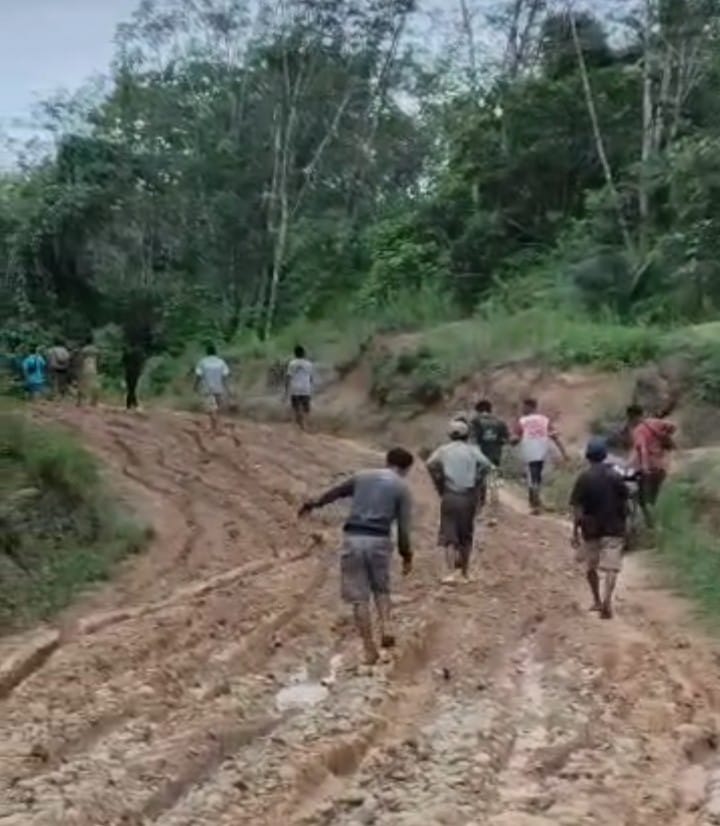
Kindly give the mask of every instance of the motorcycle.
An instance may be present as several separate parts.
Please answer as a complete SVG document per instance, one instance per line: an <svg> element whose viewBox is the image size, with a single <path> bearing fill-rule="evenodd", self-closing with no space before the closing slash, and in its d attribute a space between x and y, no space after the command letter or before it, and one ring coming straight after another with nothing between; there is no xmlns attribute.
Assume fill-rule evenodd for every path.
<svg viewBox="0 0 720 826"><path fill-rule="evenodd" d="M627 517L626 552L636 550L642 526L642 512L640 506L640 472L634 468L618 463L612 463L611 468L622 480L628 492L628 512Z"/></svg>

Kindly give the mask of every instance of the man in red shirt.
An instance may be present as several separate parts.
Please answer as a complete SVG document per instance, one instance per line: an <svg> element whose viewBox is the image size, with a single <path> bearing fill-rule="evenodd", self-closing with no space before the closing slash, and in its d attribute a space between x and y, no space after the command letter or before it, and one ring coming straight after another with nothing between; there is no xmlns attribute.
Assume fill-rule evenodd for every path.
<svg viewBox="0 0 720 826"><path fill-rule="evenodd" d="M627 410L627 420L632 442L631 464L639 473L639 502L648 528L653 526L652 510L657 501L661 489L667 475L669 453L674 447L673 437L677 428L672 423L657 418L645 417L643 409L638 405L631 405Z"/></svg>

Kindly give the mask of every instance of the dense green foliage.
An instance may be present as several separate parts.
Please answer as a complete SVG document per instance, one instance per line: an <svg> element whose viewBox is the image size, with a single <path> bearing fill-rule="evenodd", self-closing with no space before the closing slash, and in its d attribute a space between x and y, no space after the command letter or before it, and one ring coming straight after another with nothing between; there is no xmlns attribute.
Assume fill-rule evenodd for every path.
<svg viewBox="0 0 720 826"><path fill-rule="evenodd" d="M17 414L0 411L0 490L2 502L0 509L0 632L37 617L45 617L65 606L78 591L95 581L106 578L117 561L127 554L141 549L147 537L144 529L127 517L105 487L94 459L67 435L33 425Z"/></svg>
<svg viewBox="0 0 720 826"><path fill-rule="evenodd" d="M720 110L717 103L719 3L714 0L654 0L623 3L626 18L612 27L603 3L593 13L557 11L541 0L480 2L466 24L487 27L504 62L480 60L466 25L452 54L468 53L467 65L434 58L424 47L428 27L413 0L290 0L275 7L232 0L144 0L132 21L120 29L113 75L104 95L46 106L58 147L52 158L8 174L0 183L0 307L5 339L47 338L56 331L71 337L112 323L147 351L179 356L188 343L212 336L249 341L303 319L365 319L377 326L411 327L481 312L481 319L530 307L564 307L567 316L586 313L627 323L666 324L713 319L720 308ZM613 365L653 354L642 329L621 340ZM567 360L592 361L604 341L557 343ZM432 384L436 369L427 357L423 368Z"/></svg>
<svg viewBox="0 0 720 826"><path fill-rule="evenodd" d="M671 479L661 497L658 507L658 552L672 574L677 585L684 593L694 598L715 621L720 613L720 556L718 552L716 538L719 525L720 503L716 497L720 480L718 458L714 453L695 462Z"/></svg>

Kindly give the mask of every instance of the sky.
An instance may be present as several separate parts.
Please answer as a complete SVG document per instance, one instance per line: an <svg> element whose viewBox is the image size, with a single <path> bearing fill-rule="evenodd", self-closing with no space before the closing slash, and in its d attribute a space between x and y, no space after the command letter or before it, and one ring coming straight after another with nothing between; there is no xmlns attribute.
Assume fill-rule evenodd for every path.
<svg viewBox="0 0 720 826"><path fill-rule="evenodd" d="M93 75L106 71L112 59L114 49L113 42L116 26L130 17L139 0L0 0L0 130L19 138L32 134L33 122L32 111L34 104L61 89L75 90Z"/></svg>

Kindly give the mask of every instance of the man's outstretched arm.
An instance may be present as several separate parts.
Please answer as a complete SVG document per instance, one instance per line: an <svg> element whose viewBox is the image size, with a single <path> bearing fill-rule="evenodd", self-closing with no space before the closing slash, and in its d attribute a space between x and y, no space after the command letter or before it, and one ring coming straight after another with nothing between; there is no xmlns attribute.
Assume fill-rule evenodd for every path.
<svg viewBox="0 0 720 826"><path fill-rule="evenodd" d="M353 495L355 487L355 478L351 477L343 482L327 491L317 499L310 500L304 503L300 510L299 515L304 516L315 510L326 506L341 499L347 498Z"/></svg>

